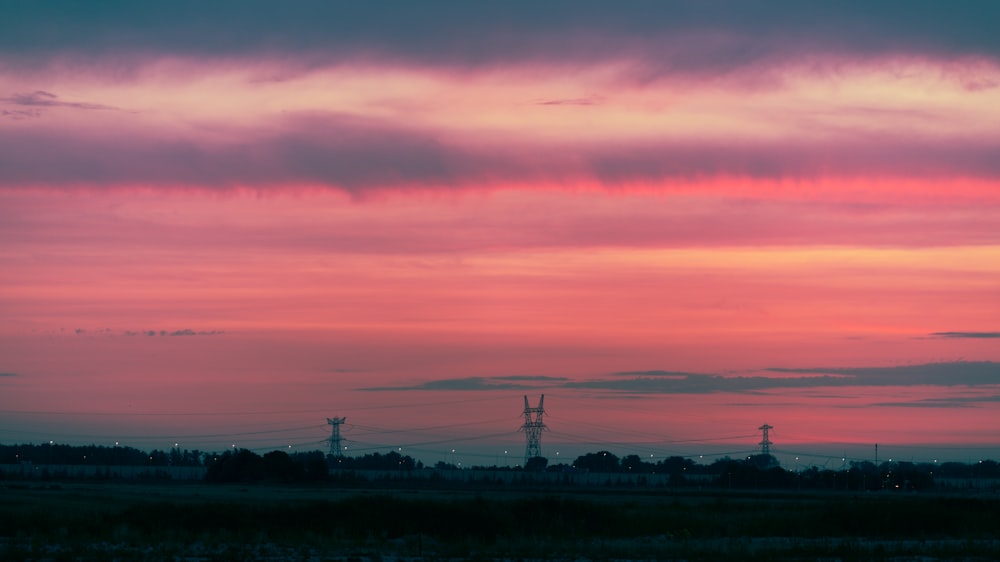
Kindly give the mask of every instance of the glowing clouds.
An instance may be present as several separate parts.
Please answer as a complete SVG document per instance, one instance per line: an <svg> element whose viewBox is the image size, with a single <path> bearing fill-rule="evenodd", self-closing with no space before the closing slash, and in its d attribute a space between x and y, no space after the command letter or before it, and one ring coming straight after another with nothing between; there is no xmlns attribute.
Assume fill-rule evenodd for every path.
<svg viewBox="0 0 1000 562"><path fill-rule="evenodd" d="M964 177L995 181L1000 173L994 157L1000 138L992 124L1000 121L1000 88L968 88L969 79L949 61L877 59L833 66L824 72L804 64L771 67L779 82L750 90L730 81L667 75L641 85L628 78L629 64L619 63L572 71L558 67L511 67L460 71L380 65L319 68L271 82L258 78L273 62L244 68L181 60L166 66L157 60L128 80L110 80L101 74L57 73L45 76L46 90L35 89L39 76L11 76L12 93L0 99L10 123L0 131L2 186L146 186L212 189L246 187L268 190L316 185L356 192L374 189L445 188L479 189L509 186L594 184L611 188L639 184L666 187L675 182L725 177L816 182L827 179ZM984 85L1000 79L997 65L980 63L973 74Z"/></svg>

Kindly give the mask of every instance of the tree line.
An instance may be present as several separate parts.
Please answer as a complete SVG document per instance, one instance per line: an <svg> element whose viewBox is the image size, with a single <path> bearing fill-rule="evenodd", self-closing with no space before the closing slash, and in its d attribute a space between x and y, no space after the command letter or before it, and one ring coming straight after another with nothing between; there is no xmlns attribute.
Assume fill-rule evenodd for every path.
<svg viewBox="0 0 1000 562"><path fill-rule="evenodd" d="M700 464L689 458L673 456L653 462L632 454L620 458L607 450L580 455L571 463L550 465L545 457L532 458L522 467L474 466L469 470L606 474L611 475L639 475L638 482L648 475L666 475L671 485L711 485L724 488L771 488L870 490L888 489L895 490L930 489L936 479L985 478L1000 479L1000 464L990 459L968 464L956 462L933 463L885 462L878 465L867 461L852 462L838 471L814 466L801 470L786 470L771 454L754 455L739 459L725 457L708 464ZM173 466L205 467L205 479L209 482L300 482L329 480L332 471L340 473L355 471L394 471L407 472L426 468L421 461L395 451L384 454L376 452L354 457L327 455L320 451L298 452L272 451L262 455L246 449L232 449L219 453L182 449L144 451L126 446L76 446L49 443L45 444L0 445L0 464L127 466L158 468ZM439 462L433 467L439 471L460 469L452 463Z"/></svg>

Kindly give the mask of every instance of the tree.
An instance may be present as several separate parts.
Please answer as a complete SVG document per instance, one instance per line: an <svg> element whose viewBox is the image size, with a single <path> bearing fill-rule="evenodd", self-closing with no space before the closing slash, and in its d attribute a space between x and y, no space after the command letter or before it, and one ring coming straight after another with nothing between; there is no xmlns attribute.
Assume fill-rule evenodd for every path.
<svg viewBox="0 0 1000 562"><path fill-rule="evenodd" d="M693 460L677 456L671 456L657 463L656 470L659 473L666 473L673 476L682 475L689 472L694 472L694 469L697 465Z"/></svg>
<svg viewBox="0 0 1000 562"><path fill-rule="evenodd" d="M780 466L779 462L773 455L767 454L759 454L748 457L747 462L760 470L768 470Z"/></svg>
<svg viewBox="0 0 1000 562"><path fill-rule="evenodd" d="M302 479L303 470L301 465L295 463L291 457L283 451L272 451L264 455L262 459L262 470L264 478L270 480L276 480L284 482L294 482Z"/></svg>
<svg viewBox="0 0 1000 562"><path fill-rule="evenodd" d="M326 458L323 452L319 451L310 451L312 452L296 453L292 455L293 460L300 466L303 472L303 478L308 481L321 481L326 480L329 476L329 466Z"/></svg>
<svg viewBox="0 0 1000 562"><path fill-rule="evenodd" d="M263 461L260 456L246 449L242 449L234 453L229 450L219 456L217 461L212 464L206 472L205 481L210 482L221 483L244 482L253 482L261 480L264 475Z"/></svg>
<svg viewBox="0 0 1000 562"><path fill-rule="evenodd" d="M607 451L600 451L596 453L588 453L577 458L573 465L577 469L601 473L611 473L618 472L620 467L618 457Z"/></svg>
<svg viewBox="0 0 1000 562"><path fill-rule="evenodd" d="M652 473L655 467L652 463L644 462L638 455L633 454L625 456L621 460L621 471L629 473Z"/></svg>
<svg viewBox="0 0 1000 562"><path fill-rule="evenodd" d="M545 470L548 464L548 459L540 456L536 456L528 459L524 466L524 470L527 471L540 472Z"/></svg>

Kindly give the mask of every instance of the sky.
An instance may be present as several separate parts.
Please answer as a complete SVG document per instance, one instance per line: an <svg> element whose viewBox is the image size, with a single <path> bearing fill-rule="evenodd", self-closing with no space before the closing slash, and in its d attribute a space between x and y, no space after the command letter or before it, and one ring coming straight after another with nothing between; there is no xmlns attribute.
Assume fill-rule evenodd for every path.
<svg viewBox="0 0 1000 562"><path fill-rule="evenodd" d="M513 2L77 2L9 0L0 8L0 442L123 443L141 448L326 450L331 417L347 417L341 429L348 455L397 450L431 462L514 465L524 461L523 402L546 399L541 452L554 463L591 451L706 459L757 452L764 423L779 459L835 467L848 457L912 460L1000 458L1000 40L996 2L587 1Z"/></svg>

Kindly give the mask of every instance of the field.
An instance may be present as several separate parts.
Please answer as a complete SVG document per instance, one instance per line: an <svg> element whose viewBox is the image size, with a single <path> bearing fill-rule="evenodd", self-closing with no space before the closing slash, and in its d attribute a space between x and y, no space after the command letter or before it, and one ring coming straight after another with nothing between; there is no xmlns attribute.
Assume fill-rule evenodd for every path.
<svg viewBox="0 0 1000 562"><path fill-rule="evenodd" d="M522 559L597 560L683 559L804 560L994 560L1000 552L1000 498L881 493L839 494L682 492L606 489L580 491L512 489L347 489L325 486L216 486L198 483L141 484L100 482L42 483L10 483L0 490L0 560L172 560L195 561L236 560L518 560Z"/></svg>

